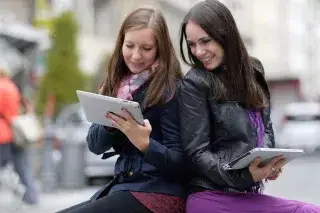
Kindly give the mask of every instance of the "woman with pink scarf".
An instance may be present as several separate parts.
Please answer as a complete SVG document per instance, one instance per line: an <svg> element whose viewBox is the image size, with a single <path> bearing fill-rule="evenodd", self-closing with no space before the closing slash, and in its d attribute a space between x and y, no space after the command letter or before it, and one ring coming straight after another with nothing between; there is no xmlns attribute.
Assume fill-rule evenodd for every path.
<svg viewBox="0 0 320 213"><path fill-rule="evenodd" d="M130 212L135 213L153 212L158 213L184 213L184 198L183 181L184 171L183 152L181 144L176 89L182 75L181 69L173 48L166 22L162 14L158 10L147 8L141 8L134 11L126 17L120 29L115 48L108 65L105 79L99 93L103 95L134 101L140 103L145 121L144 125L138 124L124 108L121 115L107 113L106 117L113 120L113 128L93 124L89 130L87 138L89 149L96 154L102 154L111 148L115 149L115 154L120 154L115 166L115 179L101 189L88 201L60 212L83 213L87 212L124 213ZM110 153L106 153L103 158L110 157Z"/></svg>

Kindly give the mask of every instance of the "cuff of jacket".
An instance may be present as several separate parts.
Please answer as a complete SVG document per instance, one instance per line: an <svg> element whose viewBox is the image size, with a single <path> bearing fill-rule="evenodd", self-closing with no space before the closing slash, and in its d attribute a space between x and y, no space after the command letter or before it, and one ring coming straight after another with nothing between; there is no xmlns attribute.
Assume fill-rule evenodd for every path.
<svg viewBox="0 0 320 213"><path fill-rule="evenodd" d="M111 133L117 133L119 130L115 128L106 126L103 126L107 133L113 134Z"/></svg>
<svg viewBox="0 0 320 213"><path fill-rule="evenodd" d="M246 169L241 170L241 174L242 178L244 181L244 186L243 186L244 188L242 189L247 189L252 187L255 186L256 183L255 182L252 176L250 170L249 172L249 168L244 168Z"/></svg>
<svg viewBox="0 0 320 213"><path fill-rule="evenodd" d="M165 160L164 157L164 147L156 141L150 137L149 144L148 148L144 155L144 160L149 163L152 164L154 164L151 162L157 162Z"/></svg>

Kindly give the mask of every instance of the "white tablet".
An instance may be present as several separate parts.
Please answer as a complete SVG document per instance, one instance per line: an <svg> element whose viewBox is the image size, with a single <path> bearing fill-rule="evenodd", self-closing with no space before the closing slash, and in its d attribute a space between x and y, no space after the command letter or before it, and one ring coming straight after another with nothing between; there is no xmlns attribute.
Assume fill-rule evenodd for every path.
<svg viewBox="0 0 320 213"><path fill-rule="evenodd" d="M241 169L248 167L253 162L255 158L260 157L261 159L261 166L265 165L271 161L274 158L278 156L283 155L286 160L286 164L292 160L301 156L304 154L304 150L300 149L288 149L268 148L255 148L241 156L224 166L224 169L228 170L232 170Z"/></svg>
<svg viewBox="0 0 320 213"><path fill-rule="evenodd" d="M77 90L77 94L81 105L84 111L85 116L88 121L94 123L107 126L112 127L112 123L111 119L105 118L108 111L121 116L121 107L125 108L133 117L139 124L144 125L144 121L142 113L140 107L139 103L132 101L125 100L93 93Z"/></svg>

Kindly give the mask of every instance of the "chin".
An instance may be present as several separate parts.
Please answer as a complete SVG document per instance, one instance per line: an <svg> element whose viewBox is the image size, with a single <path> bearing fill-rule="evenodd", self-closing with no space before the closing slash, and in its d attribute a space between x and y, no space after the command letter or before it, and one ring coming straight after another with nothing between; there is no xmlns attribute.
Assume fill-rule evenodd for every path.
<svg viewBox="0 0 320 213"><path fill-rule="evenodd" d="M136 74L142 72L144 69L130 68L129 68L132 73Z"/></svg>
<svg viewBox="0 0 320 213"><path fill-rule="evenodd" d="M217 66L205 66L206 69L210 71L211 71L217 68Z"/></svg>
<svg viewBox="0 0 320 213"><path fill-rule="evenodd" d="M136 74L141 72L142 71L134 70L130 70L132 74L133 73Z"/></svg>
<svg viewBox="0 0 320 213"><path fill-rule="evenodd" d="M217 64L209 64L211 65L203 66L208 70L213 70L219 67L221 65Z"/></svg>

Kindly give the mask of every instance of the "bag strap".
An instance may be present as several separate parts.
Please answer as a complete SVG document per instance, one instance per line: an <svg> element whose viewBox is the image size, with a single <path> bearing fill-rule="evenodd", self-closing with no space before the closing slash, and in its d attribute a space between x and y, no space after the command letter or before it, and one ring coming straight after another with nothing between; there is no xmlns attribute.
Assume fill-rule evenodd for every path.
<svg viewBox="0 0 320 213"><path fill-rule="evenodd" d="M2 119L7 123L8 123L7 119L5 117L1 112L0 114L0 119ZM3 94L2 97L0 98L3 98ZM1 103L1 102L0 101L0 103Z"/></svg>
<svg viewBox="0 0 320 213"><path fill-rule="evenodd" d="M1 113L0 114L0 118L4 120L8 125L10 127L11 126L10 123L6 117ZM3 96L2 95L2 97L3 97Z"/></svg>
<svg viewBox="0 0 320 213"><path fill-rule="evenodd" d="M3 119L8 126L10 127L11 126L10 122L6 119L4 115L0 113L0 119Z"/></svg>
<svg viewBox="0 0 320 213"><path fill-rule="evenodd" d="M11 126L11 122L9 122L9 121L4 115L0 113L0 118L1 118L7 123L9 127ZM22 101L22 97L20 100L20 107L23 106L24 108L24 105Z"/></svg>

